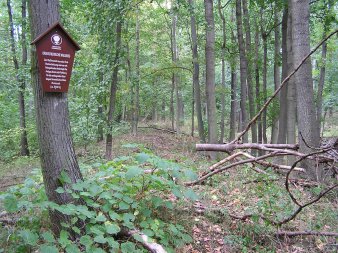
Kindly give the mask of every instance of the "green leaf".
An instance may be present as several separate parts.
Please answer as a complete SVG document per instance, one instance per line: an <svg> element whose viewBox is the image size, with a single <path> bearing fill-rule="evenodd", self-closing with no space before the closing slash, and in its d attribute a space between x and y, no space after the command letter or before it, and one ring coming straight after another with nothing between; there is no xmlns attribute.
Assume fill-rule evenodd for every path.
<svg viewBox="0 0 338 253"><path fill-rule="evenodd" d="M71 182L71 180L69 176L66 172L65 170L62 170L60 174L59 180L60 178L60 180L63 184L66 183L70 184Z"/></svg>
<svg viewBox="0 0 338 253"><path fill-rule="evenodd" d="M129 167L125 175L126 175L126 178L129 179L133 178L142 174L143 174L143 170L140 168L136 166L133 166Z"/></svg>
<svg viewBox="0 0 338 253"><path fill-rule="evenodd" d="M105 230L105 227L104 227L100 225L95 225L91 227L90 230L93 234L99 235L103 235Z"/></svg>
<svg viewBox="0 0 338 253"><path fill-rule="evenodd" d="M66 252L69 253L79 253L81 252L78 247L74 244L71 244L66 247Z"/></svg>
<svg viewBox="0 0 338 253"><path fill-rule="evenodd" d="M121 249L122 253L127 253L134 252L136 251L135 244L131 242L124 242L126 243L121 243Z"/></svg>
<svg viewBox="0 0 338 253"><path fill-rule="evenodd" d="M54 235L50 232L48 231L43 233L42 232L42 236L45 241L50 243L54 243L55 241Z"/></svg>
<svg viewBox="0 0 338 253"><path fill-rule="evenodd" d="M100 214L94 219L98 222L105 222L107 220L105 216L102 214Z"/></svg>
<svg viewBox="0 0 338 253"><path fill-rule="evenodd" d="M9 213L13 213L18 211L19 210L18 208L18 204L17 199L12 195L8 195L10 196L6 196L4 200L4 206L5 210Z"/></svg>
<svg viewBox="0 0 338 253"><path fill-rule="evenodd" d="M99 235L95 237L94 240L95 242L103 244L107 242L106 237L105 239L103 235Z"/></svg>
<svg viewBox="0 0 338 253"><path fill-rule="evenodd" d="M71 244L71 242L68 238L69 235L67 231L63 230L60 232L60 236L59 240L58 240L62 247L65 248L66 246Z"/></svg>
<svg viewBox="0 0 338 253"><path fill-rule="evenodd" d="M194 201L198 200L198 196L197 195L192 189L187 189L189 190L184 191L184 196L189 199L193 201Z"/></svg>
<svg viewBox="0 0 338 253"><path fill-rule="evenodd" d="M181 191L177 188L173 188L172 191L172 192L176 197L181 198L183 197L183 195Z"/></svg>
<svg viewBox="0 0 338 253"><path fill-rule="evenodd" d="M122 200L119 204L119 209L122 210L128 210L130 206L130 205L126 203L123 201Z"/></svg>
<svg viewBox="0 0 338 253"><path fill-rule="evenodd" d="M144 153L140 153L136 155L135 159L141 164L147 161L150 157L148 154Z"/></svg>
<svg viewBox="0 0 338 253"><path fill-rule="evenodd" d="M40 246L39 251L41 253L59 253L59 251L57 247L55 246L51 246L47 244L44 244Z"/></svg>
<svg viewBox="0 0 338 253"><path fill-rule="evenodd" d="M92 197L96 196L102 192L103 190L104 189L100 186L96 184L94 184L90 186L89 189L88 189Z"/></svg>
<svg viewBox="0 0 338 253"><path fill-rule="evenodd" d="M115 212L111 211L109 211L109 215L112 220L121 220L121 216Z"/></svg>
<svg viewBox="0 0 338 253"><path fill-rule="evenodd" d="M92 239L89 235L85 235L80 238L80 243L86 247L86 249L90 248L90 247L93 243Z"/></svg>
<svg viewBox="0 0 338 253"><path fill-rule="evenodd" d="M148 229L145 229L141 231L146 235L150 237L154 236L154 232L152 230Z"/></svg>
<svg viewBox="0 0 338 253"><path fill-rule="evenodd" d="M106 230L108 234L118 234L116 233L120 232L120 227L118 225L114 224L106 224Z"/></svg>
<svg viewBox="0 0 338 253"><path fill-rule="evenodd" d="M107 237L106 239L109 245L112 249L117 249L115 250L119 249L119 243L115 241L112 237Z"/></svg>
<svg viewBox="0 0 338 253"><path fill-rule="evenodd" d="M107 252L100 248L96 248L92 250L91 253L105 253Z"/></svg>
<svg viewBox="0 0 338 253"><path fill-rule="evenodd" d="M23 230L19 232L20 235L26 244L28 244L32 246L36 246L37 244L37 240L38 242L39 238L38 234L27 229L25 230Z"/></svg>

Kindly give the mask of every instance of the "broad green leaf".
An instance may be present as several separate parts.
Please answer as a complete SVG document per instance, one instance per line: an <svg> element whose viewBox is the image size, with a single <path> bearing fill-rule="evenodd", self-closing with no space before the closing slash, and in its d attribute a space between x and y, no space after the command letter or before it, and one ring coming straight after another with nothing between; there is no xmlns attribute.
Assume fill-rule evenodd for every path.
<svg viewBox="0 0 338 253"><path fill-rule="evenodd" d="M144 153L141 153L137 154L135 158L136 158L137 161L141 164L147 161L150 157L148 154Z"/></svg>
<svg viewBox="0 0 338 253"><path fill-rule="evenodd" d="M186 189L188 190L184 191L184 196L189 199L193 201L199 200L198 199L198 197L196 193L191 189Z"/></svg>
<svg viewBox="0 0 338 253"><path fill-rule="evenodd" d="M86 247L87 249L93 244L93 240L92 239L89 235L85 235L80 238L80 243Z"/></svg>
<svg viewBox="0 0 338 253"><path fill-rule="evenodd" d="M32 246L36 246L37 242L39 239L39 237L37 233L33 232L28 229L24 230L23 230L19 232L20 235L26 244L28 244Z"/></svg>
<svg viewBox="0 0 338 253"><path fill-rule="evenodd" d="M68 238L69 234L64 230L63 229L60 233L60 237L59 240L58 240L62 247L65 248L66 246L71 244L71 242Z"/></svg>
<svg viewBox="0 0 338 253"><path fill-rule="evenodd" d="M18 211L19 210L18 208L18 204L17 199L12 195L8 195L10 196L6 196L4 200L4 206L5 210L9 213L13 213Z"/></svg>
<svg viewBox="0 0 338 253"><path fill-rule="evenodd" d="M132 166L130 167L129 167L126 173L126 178L129 179L136 177L142 174L143 174L143 170L140 168L136 166Z"/></svg>
<svg viewBox="0 0 338 253"><path fill-rule="evenodd" d="M71 182L71 180L68 174L65 170L62 170L60 174L60 178L59 176L60 181L64 184L66 183L70 184Z"/></svg>
<svg viewBox="0 0 338 253"><path fill-rule="evenodd" d="M126 243L121 243L121 249L122 253L129 253L134 252L136 251L135 244L131 242L124 242Z"/></svg>
<svg viewBox="0 0 338 253"><path fill-rule="evenodd" d="M50 232L48 231L43 233L42 232L42 236L45 241L50 243L54 243L55 241L54 235Z"/></svg>
<svg viewBox="0 0 338 253"><path fill-rule="evenodd" d="M74 244L71 244L67 246L66 249L66 253L79 253L81 252L78 247Z"/></svg>
<svg viewBox="0 0 338 253"><path fill-rule="evenodd" d="M44 244L39 247L39 252L42 253L59 253L59 251L57 247L56 246L52 246L47 244Z"/></svg>
<svg viewBox="0 0 338 253"><path fill-rule="evenodd" d="M120 232L120 227L118 225L114 224L106 224L106 230L108 234L118 234L116 233Z"/></svg>
<svg viewBox="0 0 338 253"><path fill-rule="evenodd" d="M122 200L119 204L119 209L122 210L128 210L130 206L130 205L126 203L123 201Z"/></svg>
<svg viewBox="0 0 338 253"><path fill-rule="evenodd" d="M98 222L105 222L107 220L105 216L102 214L100 214L94 219Z"/></svg>
<svg viewBox="0 0 338 253"><path fill-rule="evenodd" d="M107 242L106 237L105 239L103 235L99 235L95 237L94 236L94 240L95 242L103 244Z"/></svg>

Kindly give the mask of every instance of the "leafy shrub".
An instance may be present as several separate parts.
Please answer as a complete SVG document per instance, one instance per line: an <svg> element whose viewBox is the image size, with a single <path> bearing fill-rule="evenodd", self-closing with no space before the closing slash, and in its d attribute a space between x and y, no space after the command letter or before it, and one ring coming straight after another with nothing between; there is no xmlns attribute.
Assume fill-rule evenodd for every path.
<svg viewBox="0 0 338 253"><path fill-rule="evenodd" d="M180 167L174 163L160 158L146 151L135 156L119 157L105 164L96 164L92 166L84 166L82 170L87 179L72 185L71 189L58 188L57 193L69 192L75 199L80 198L84 201L85 205L76 205L72 204L60 205L47 201L42 182L42 177L37 171L21 185L12 188L0 196L6 211L20 216L13 229L6 250L10 248L14 251L25 252L28 248L37 249L41 252L59 252L60 248L68 252L104 252L108 251L115 252L119 249L123 252L144 252L139 242L142 240L139 234L135 233L132 240L126 241L117 240L117 235L121 230L126 228L131 231L140 231L151 239L160 243L170 252L174 252L174 248L178 247L191 240L184 227L176 222L177 218L173 220L173 210L175 202L180 200L196 200L197 196L193 191L176 184L173 178L181 179L187 176L196 177L193 172L182 172ZM55 238L47 226L46 219L48 209L54 209L72 217L70 223L62 224L63 228L59 238ZM81 233L80 229L75 225L79 222L85 223L85 233ZM78 240L70 241L69 230L77 234ZM70 182L67 175L64 171L60 177L61 181ZM176 200L172 201L175 195Z"/></svg>

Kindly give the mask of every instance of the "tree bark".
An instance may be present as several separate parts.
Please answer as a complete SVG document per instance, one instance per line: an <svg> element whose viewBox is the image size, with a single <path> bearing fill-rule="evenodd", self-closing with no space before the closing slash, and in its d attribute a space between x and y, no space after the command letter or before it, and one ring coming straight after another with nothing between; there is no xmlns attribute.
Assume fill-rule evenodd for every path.
<svg viewBox="0 0 338 253"><path fill-rule="evenodd" d="M298 139L300 146L300 152L305 153L309 153L314 151L311 147L320 147L320 134L317 127L316 110L315 111L314 96L312 74L312 69L311 58L308 58L295 75L295 79L297 94L297 104L298 126ZM310 2L309 0L290 0L292 3L291 9L292 17L292 35L293 57L293 62L297 64L310 52L309 24L310 12L309 8ZM323 172L313 161L304 161L303 164L307 171L308 176L315 181L321 181L323 176Z"/></svg>
<svg viewBox="0 0 338 253"><path fill-rule="evenodd" d="M241 110L241 131L243 131L248 122L247 121L246 101L247 93L247 63L246 54L244 46L243 31L242 17L242 13L241 0L236 0L236 9L237 31L238 41L240 56L240 71L241 93L241 100L240 104ZM248 141L248 136L246 133L243 137L243 142L247 143Z"/></svg>
<svg viewBox="0 0 338 253"><path fill-rule="evenodd" d="M70 187L60 182L60 175L63 170L68 175L72 183L83 180L78 164L73 146L69 117L67 93L47 93L43 92L39 72L36 50L32 48L32 79L36 112L36 118L41 162L42 172L46 193L49 200L58 204L79 203L79 201L75 199L68 193L57 193L55 190L59 187ZM31 24L31 37L35 38L49 28L49 26L60 20L59 9L59 1L30 0L29 5ZM71 218L57 211L50 211L50 217L53 231L57 236L62 228L61 223L69 223Z"/></svg>
<svg viewBox="0 0 338 253"><path fill-rule="evenodd" d="M218 0L218 11L222 21L222 39L223 39L222 43L222 47L221 58L222 66L221 79L222 77L221 84L222 88L221 97L221 111L220 134L220 138L219 143L223 143L224 139L225 123L225 77L225 57L226 37L226 23L224 15L222 12L221 5L221 0Z"/></svg>
<svg viewBox="0 0 338 253"><path fill-rule="evenodd" d="M262 28L263 51L263 90L262 88L263 96L263 103L265 103L267 99L267 39L268 37L265 31L264 32ZM267 115L266 111L263 112L262 121L262 131L263 143L267 143Z"/></svg>
<svg viewBox="0 0 338 253"><path fill-rule="evenodd" d="M191 35L192 41L193 66L194 70L193 75L194 97L195 107L198 124L198 128L199 136L201 142L205 143L204 123L203 122L202 113L201 96L200 91L199 72L198 51L196 24L194 6L194 0L189 0L190 10Z"/></svg>
<svg viewBox="0 0 338 253"><path fill-rule="evenodd" d="M280 40L280 33L278 13L278 8L276 3L275 2L274 19L274 27L275 25L274 31L274 35L275 39L274 44L274 86L275 90L277 90L281 83L280 68L279 59L280 61L280 47L281 49ZM273 117L271 133L271 143L277 143L278 133L278 114L274 114ZM278 96L279 100L280 96Z"/></svg>
<svg viewBox="0 0 338 253"><path fill-rule="evenodd" d="M116 101L116 97L118 78L119 59L120 55L121 43L121 39L122 21L118 20L116 24L116 34L115 57L113 65L113 71L112 78L110 95L109 108L107 119L107 123L108 131L106 138L106 149L105 158L109 161L112 157L112 131L113 117L115 110Z"/></svg>
<svg viewBox="0 0 338 253"><path fill-rule="evenodd" d="M243 6L243 17L244 25L246 33L246 45L247 67L247 85L248 91L249 109L249 113L251 119L255 116L255 99L253 87L252 72L253 68L252 65L253 54L251 44L251 37L250 20L250 16L248 11L248 7L247 0L242 0ZM251 127L251 135L252 141L253 143L257 143L257 126L255 122Z"/></svg>
<svg viewBox="0 0 338 253"><path fill-rule="evenodd" d="M287 85L282 88L280 95L280 102L279 121L278 136L277 143L281 144L286 143L287 118L287 91L288 87ZM287 58L287 33L288 13L288 9L286 5L284 11L282 21L282 80L283 80L287 77L288 73Z"/></svg>
<svg viewBox="0 0 338 253"><path fill-rule="evenodd" d="M28 145L26 125L25 104L25 98L24 94L26 85L24 76L19 74L19 65L18 60L16 54L16 49L14 35L14 26L13 21L11 4L10 0L7 0L8 14L9 15L10 33L11 48L13 61L16 74L16 80L18 84L18 90L19 88L18 97L20 117L20 129L21 133L20 146L20 156L29 156L29 152ZM27 56L26 33L26 8L27 4L26 0L22 0L22 31L21 35L22 43L22 68L24 69L27 63Z"/></svg>
<svg viewBox="0 0 338 253"><path fill-rule="evenodd" d="M139 96L140 76L140 58L139 60L140 53L140 35L139 14L139 9L137 6L136 15L136 29L135 34L136 32L136 39L135 60L135 68L136 72L135 89L135 96L132 107L133 105L133 113L132 128L132 132L135 137L137 135L137 131L139 116Z"/></svg>
<svg viewBox="0 0 338 253"><path fill-rule="evenodd" d="M206 29L206 43L205 48L206 70L206 96L207 104L208 126L208 143L217 143L216 112L215 86L215 53L214 49L215 45L215 30L214 23L213 4L213 0L204 0L205 10L205 17L207 26ZM215 157L215 153L210 153L211 158L214 159Z"/></svg>

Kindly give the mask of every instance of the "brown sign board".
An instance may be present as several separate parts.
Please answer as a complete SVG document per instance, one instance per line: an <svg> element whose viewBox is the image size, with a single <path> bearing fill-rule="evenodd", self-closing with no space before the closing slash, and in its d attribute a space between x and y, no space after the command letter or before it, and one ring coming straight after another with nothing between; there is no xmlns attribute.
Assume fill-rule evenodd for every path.
<svg viewBox="0 0 338 253"><path fill-rule="evenodd" d="M79 46L71 37L61 25L61 24L57 22L46 31L37 37L31 44L36 45L40 77L42 83L43 91L48 92L67 92L74 62L75 51L81 50Z"/></svg>

